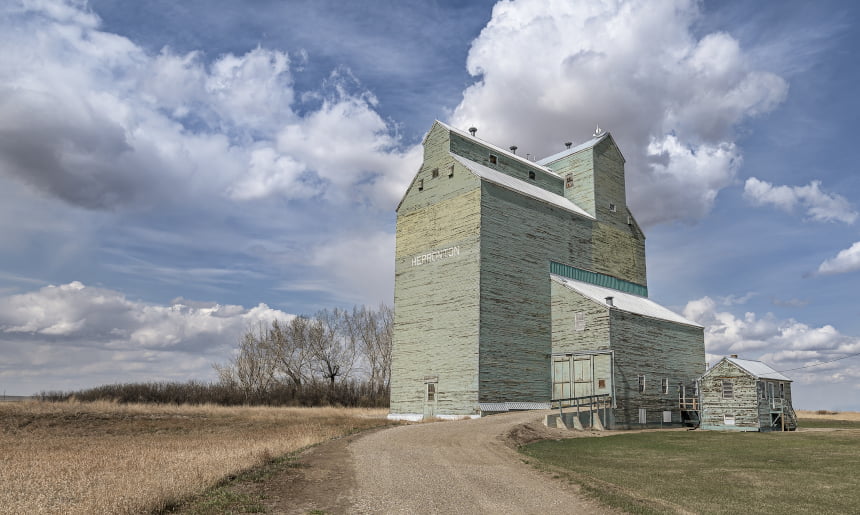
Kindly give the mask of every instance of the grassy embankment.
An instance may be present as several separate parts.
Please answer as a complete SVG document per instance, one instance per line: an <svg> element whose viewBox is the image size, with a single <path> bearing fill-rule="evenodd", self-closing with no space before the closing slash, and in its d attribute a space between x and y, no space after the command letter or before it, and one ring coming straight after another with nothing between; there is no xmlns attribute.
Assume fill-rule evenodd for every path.
<svg viewBox="0 0 860 515"><path fill-rule="evenodd" d="M160 511L219 483L227 476L272 463L278 457L341 435L384 424L385 409L336 408L298 408L132 405L105 403L25 403L0 403L0 511L7 513L136 513Z"/></svg>
<svg viewBox="0 0 860 515"><path fill-rule="evenodd" d="M855 512L860 504L860 414L817 415L809 412L799 412L801 428L839 428L833 431L820 430L791 432L753 433L691 431L659 431L621 434L600 438L579 438L556 441L544 441L524 446L520 451L536 460L535 465L581 485L585 491L607 504L634 513L846 513Z"/></svg>

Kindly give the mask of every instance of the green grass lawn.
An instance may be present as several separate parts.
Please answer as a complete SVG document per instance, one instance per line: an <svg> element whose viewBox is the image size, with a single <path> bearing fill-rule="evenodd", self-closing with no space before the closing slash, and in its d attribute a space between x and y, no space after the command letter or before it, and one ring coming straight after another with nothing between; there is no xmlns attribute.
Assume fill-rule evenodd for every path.
<svg viewBox="0 0 860 515"><path fill-rule="evenodd" d="M745 433L702 431L675 431L621 434L605 437L536 442L522 447L521 452L535 459L537 465L567 476L601 501L634 513L662 513L680 511L704 513L857 513L860 508L860 431L849 430L828 432Z"/></svg>

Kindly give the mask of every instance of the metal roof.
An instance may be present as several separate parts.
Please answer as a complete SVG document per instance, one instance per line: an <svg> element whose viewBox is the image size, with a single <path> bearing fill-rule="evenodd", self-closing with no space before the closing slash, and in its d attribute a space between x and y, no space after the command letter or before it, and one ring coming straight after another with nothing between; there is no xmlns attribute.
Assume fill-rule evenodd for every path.
<svg viewBox="0 0 860 515"><path fill-rule="evenodd" d="M532 198L561 208L587 218L594 219L594 217L565 197L544 189L538 186L513 177L453 153L448 152L453 158L481 179Z"/></svg>
<svg viewBox="0 0 860 515"><path fill-rule="evenodd" d="M742 359L730 357L723 358L727 360L756 378L777 380L782 381L793 381L786 376L776 371L768 365L760 361Z"/></svg>
<svg viewBox="0 0 860 515"><path fill-rule="evenodd" d="M656 303L648 298L568 278L553 274L549 274L552 280L593 300L605 306L610 307L606 303L606 297L613 297L613 308L632 313L696 327L704 327L689 320L669 309Z"/></svg>
<svg viewBox="0 0 860 515"><path fill-rule="evenodd" d="M463 137L474 141L479 144L502 154L506 157L528 165L532 168L556 178L560 177L555 171L519 155L504 149L470 134L437 120L435 122L451 132L453 132Z"/></svg>
<svg viewBox="0 0 860 515"><path fill-rule="evenodd" d="M600 136L594 137L587 141L581 144L541 159L535 162L539 165L545 165L588 148L591 148L604 139L609 135L609 132L603 132Z"/></svg>

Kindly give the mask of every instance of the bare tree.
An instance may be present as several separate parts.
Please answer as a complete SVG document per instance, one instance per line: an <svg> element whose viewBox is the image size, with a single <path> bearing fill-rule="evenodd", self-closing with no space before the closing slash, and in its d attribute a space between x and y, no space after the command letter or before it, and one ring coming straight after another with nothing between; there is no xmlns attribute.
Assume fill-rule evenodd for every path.
<svg viewBox="0 0 860 515"><path fill-rule="evenodd" d="M253 328L248 328L242 336L240 340L238 352L225 366L215 365L220 381L238 387L244 394L246 399L260 397L267 392L275 380L274 362L270 358L267 342L267 333L261 322L256 333Z"/></svg>
<svg viewBox="0 0 860 515"><path fill-rule="evenodd" d="M310 379L312 354L309 345L309 336L308 332L311 324L308 318L304 316L296 316L287 323L282 323L277 320L273 321L267 335L268 350L278 372L294 385L300 387Z"/></svg>
<svg viewBox="0 0 860 515"><path fill-rule="evenodd" d="M309 347L311 351L315 368L323 378L329 381L332 386L339 377L342 381L349 378L356 360L356 350L349 340L343 336L343 311L336 308L331 311L327 309L317 312L313 318L308 332L309 338Z"/></svg>
<svg viewBox="0 0 860 515"><path fill-rule="evenodd" d="M365 360L368 368L370 382L375 386L387 387L390 374L391 344L391 309L384 305L380 305L379 311L375 311L364 306L360 308L356 306L352 312L343 312L344 335L357 350L360 357Z"/></svg>

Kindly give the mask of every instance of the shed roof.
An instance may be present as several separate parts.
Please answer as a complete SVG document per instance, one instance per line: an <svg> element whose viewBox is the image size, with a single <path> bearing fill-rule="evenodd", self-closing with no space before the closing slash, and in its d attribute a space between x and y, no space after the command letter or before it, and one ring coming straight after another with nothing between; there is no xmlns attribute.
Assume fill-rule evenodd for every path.
<svg viewBox="0 0 860 515"><path fill-rule="evenodd" d="M728 361L755 377L762 379L770 379L782 381L793 381L786 376L776 371L768 365L760 361L742 359L730 357L727 357L722 359Z"/></svg>
<svg viewBox="0 0 860 515"><path fill-rule="evenodd" d="M535 199L555 206L593 220L594 217L565 197L544 189L534 184L529 183L452 153L449 153L452 157L478 177L486 181Z"/></svg>
<svg viewBox="0 0 860 515"><path fill-rule="evenodd" d="M649 317L696 327L702 327L667 308L656 303L648 298L572 279L557 275L550 274L552 280L593 300L604 305L606 297L613 297L613 307L620 310Z"/></svg>

